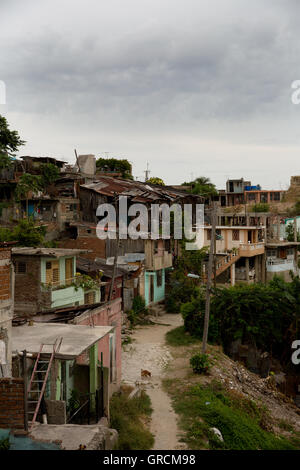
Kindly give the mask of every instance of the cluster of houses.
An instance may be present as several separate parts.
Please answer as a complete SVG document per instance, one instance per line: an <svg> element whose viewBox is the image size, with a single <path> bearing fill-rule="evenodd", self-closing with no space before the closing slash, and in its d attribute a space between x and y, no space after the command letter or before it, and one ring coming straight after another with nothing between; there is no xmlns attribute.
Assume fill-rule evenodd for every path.
<svg viewBox="0 0 300 470"><path fill-rule="evenodd" d="M42 415L46 415L48 424L76 423L84 404L88 403L89 415L109 419L109 401L112 394L119 389L121 380L122 333L127 312L131 309L135 296L141 296L149 308L165 300L167 274L173 267L180 250L179 242L171 237L128 239L111 238L101 239L97 236L97 206L107 203L114 205L119 196L126 196L129 204L143 203L150 211L151 204L205 204L204 245L209 247L211 238L211 203L177 186L162 186L122 178L108 171L97 171L95 157L91 155L79 155L74 166L53 158L23 157L7 170L0 171L0 226L9 228L25 217L32 216L38 225L45 227L47 246L55 240L55 247L22 247L13 242L2 242L0 246L0 386L8 398L21 384L25 395L18 408L12 408L9 412L0 399L0 428L6 427L30 429L35 421L42 421ZM266 203L275 206L284 200L285 191L265 191L246 180L227 180L226 191L220 191L215 200L218 206L215 251L215 276L218 283L265 282L278 273L288 280L291 272L298 275L298 219L279 216L274 209L264 212L256 212L251 209L252 204ZM43 191L29 191L23 199L16 201L14 195L20 176L24 173L39 174L40 165L50 163L59 169L59 178ZM289 223L296 224L294 241L288 241L286 228ZM297 176L293 179L294 187L298 184ZM73 406L77 398L77 408ZM205 262L203 277L205 281Z"/></svg>

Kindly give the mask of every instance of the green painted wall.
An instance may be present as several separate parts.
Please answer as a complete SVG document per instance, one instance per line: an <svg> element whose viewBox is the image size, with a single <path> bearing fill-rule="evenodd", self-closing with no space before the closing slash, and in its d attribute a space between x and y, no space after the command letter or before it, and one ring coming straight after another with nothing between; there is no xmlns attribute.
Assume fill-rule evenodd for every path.
<svg viewBox="0 0 300 470"><path fill-rule="evenodd" d="M151 276L153 279L153 302L158 302L165 299L165 269L162 269L162 281L161 286L157 286L157 272L155 271L153 272L145 271L145 300L146 306L149 305L150 301L150 288Z"/></svg>
<svg viewBox="0 0 300 470"><path fill-rule="evenodd" d="M69 286L64 288L51 291L51 308L66 307L75 305L78 301L78 305L84 305L84 296L85 292L81 287L76 290L74 286ZM62 281L62 285L64 284L65 276L65 260L71 257L61 257L59 259L60 281ZM53 261L53 258L41 258L41 282L46 284L46 261ZM76 274L76 257L72 257L73 259L73 278ZM100 289L96 290L95 302L100 302Z"/></svg>
<svg viewBox="0 0 300 470"><path fill-rule="evenodd" d="M56 380L56 395L55 399L58 400L62 399L61 398L61 361L58 361L57 379Z"/></svg>
<svg viewBox="0 0 300 470"><path fill-rule="evenodd" d="M89 368L90 376L90 393L93 394L91 398L91 409L94 410L95 408L95 393L98 386L98 344L96 343L90 348L89 353L89 360L90 370Z"/></svg>
<svg viewBox="0 0 300 470"><path fill-rule="evenodd" d="M60 280L64 280L65 278L65 260L69 258L73 258L73 278L76 274L76 258L75 256L71 257L67 256L66 257L62 257L58 258L59 263L60 279ZM55 260L53 259L55 258L50 258L42 257L41 260L41 281L42 283L46 283L46 262Z"/></svg>

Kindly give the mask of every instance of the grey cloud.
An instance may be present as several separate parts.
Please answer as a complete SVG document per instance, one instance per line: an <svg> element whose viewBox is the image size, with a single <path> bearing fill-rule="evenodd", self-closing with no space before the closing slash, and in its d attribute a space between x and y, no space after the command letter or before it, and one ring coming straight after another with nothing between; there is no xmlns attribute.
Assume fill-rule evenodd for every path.
<svg viewBox="0 0 300 470"><path fill-rule="evenodd" d="M272 139L272 126L277 127L279 118L284 122L290 120L293 130L298 110L291 110L289 95L291 82L298 77L299 35L295 14L299 10L297 2L269 1L263 2L228 1L227 8L218 8L219 2L164 2L160 14L159 2L151 1L151 11L143 13L139 4L144 2L129 2L132 7L130 12L114 10L103 2L89 2L95 9L95 19L89 12L88 21L80 23L80 10L77 5L62 18L62 5L69 5L73 2L52 2L52 10L47 0L49 20L42 15L42 10L33 8L34 2L28 2L28 15L24 9L24 31L16 30L15 35L6 28L0 34L8 39L1 42L0 51L2 56L0 78L7 82L8 110L26 116L33 114L47 117L55 129L58 124L68 132L71 125L82 121L82 132L89 133L81 137L85 141L94 127L96 140L99 127L117 136L120 132L128 132L129 140L134 138L134 133L146 134L151 131L158 137L164 132L185 133L187 139L190 132L206 138L219 135L235 142L260 142ZM289 138L296 142L298 137L283 124L281 136L277 134L274 139L284 142ZM15 2L0 3L8 19L16 15ZM82 7L83 17L87 11ZM114 6L122 3L114 1Z"/></svg>

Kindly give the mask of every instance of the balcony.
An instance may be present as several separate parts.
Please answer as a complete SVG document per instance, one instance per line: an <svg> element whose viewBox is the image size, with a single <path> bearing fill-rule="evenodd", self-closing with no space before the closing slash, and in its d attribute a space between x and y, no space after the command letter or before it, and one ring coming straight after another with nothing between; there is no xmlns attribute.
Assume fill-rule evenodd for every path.
<svg viewBox="0 0 300 470"><path fill-rule="evenodd" d="M292 270L295 274L297 270L296 265L293 258L282 259L278 258L268 258L267 261L267 271L270 272L279 272Z"/></svg>
<svg viewBox="0 0 300 470"><path fill-rule="evenodd" d="M168 251L164 251L162 255L160 254L155 254L153 257L153 270L160 270L165 268L172 267L172 254L167 252Z"/></svg>
<svg viewBox="0 0 300 470"><path fill-rule="evenodd" d="M43 284L43 288L48 291L54 291L67 288L71 286L76 287L74 286L79 286L81 282L79 281L83 280L83 275L78 275L80 276L75 276L70 278L64 279L62 279L58 281L51 281L53 282L47 284Z"/></svg>
<svg viewBox="0 0 300 470"><path fill-rule="evenodd" d="M95 297L95 302L100 301L100 291L99 287L91 285L89 286L86 282L86 276L81 275L66 279L65 279L47 284L42 284L42 288L49 300L51 308L57 308L76 304L80 305L84 304L84 294L89 290L93 290L96 292Z"/></svg>
<svg viewBox="0 0 300 470"><path fill-rule="evenodd" d="M265 246L264 243L260 242L261 243L256 243L240 244L239 248L239 252L241 257L252 257L258 255L264 254L265 250Z"/></svg>

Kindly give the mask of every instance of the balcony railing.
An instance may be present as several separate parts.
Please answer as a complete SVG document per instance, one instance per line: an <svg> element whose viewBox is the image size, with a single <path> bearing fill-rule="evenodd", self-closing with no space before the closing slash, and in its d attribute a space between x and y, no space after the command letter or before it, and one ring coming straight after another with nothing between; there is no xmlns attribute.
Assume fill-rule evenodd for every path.
<svg viewBox="0 0 300 470"><path fill-rule="evenodd" d="M265 250L265 246L264 243L260 242L256 243L244 243L240 244L239 249L240 255L243 256L253 256L261 254L263 254Z"/></svg>
<svg viewBox="0 0 300 470"><path fill-rule="evenodd" d="M49 283L42 283L42 285L46 290L53 291L66 288L73 286L74 287L81 287L81 283L82 285L85 280L86 282L86 276L82 275L78 275L76 276L60 280L58 281L53 281ZM91 285L91 289L95 288L97 283L99 282L95 281L94 280L95 286Z"/></svg>

